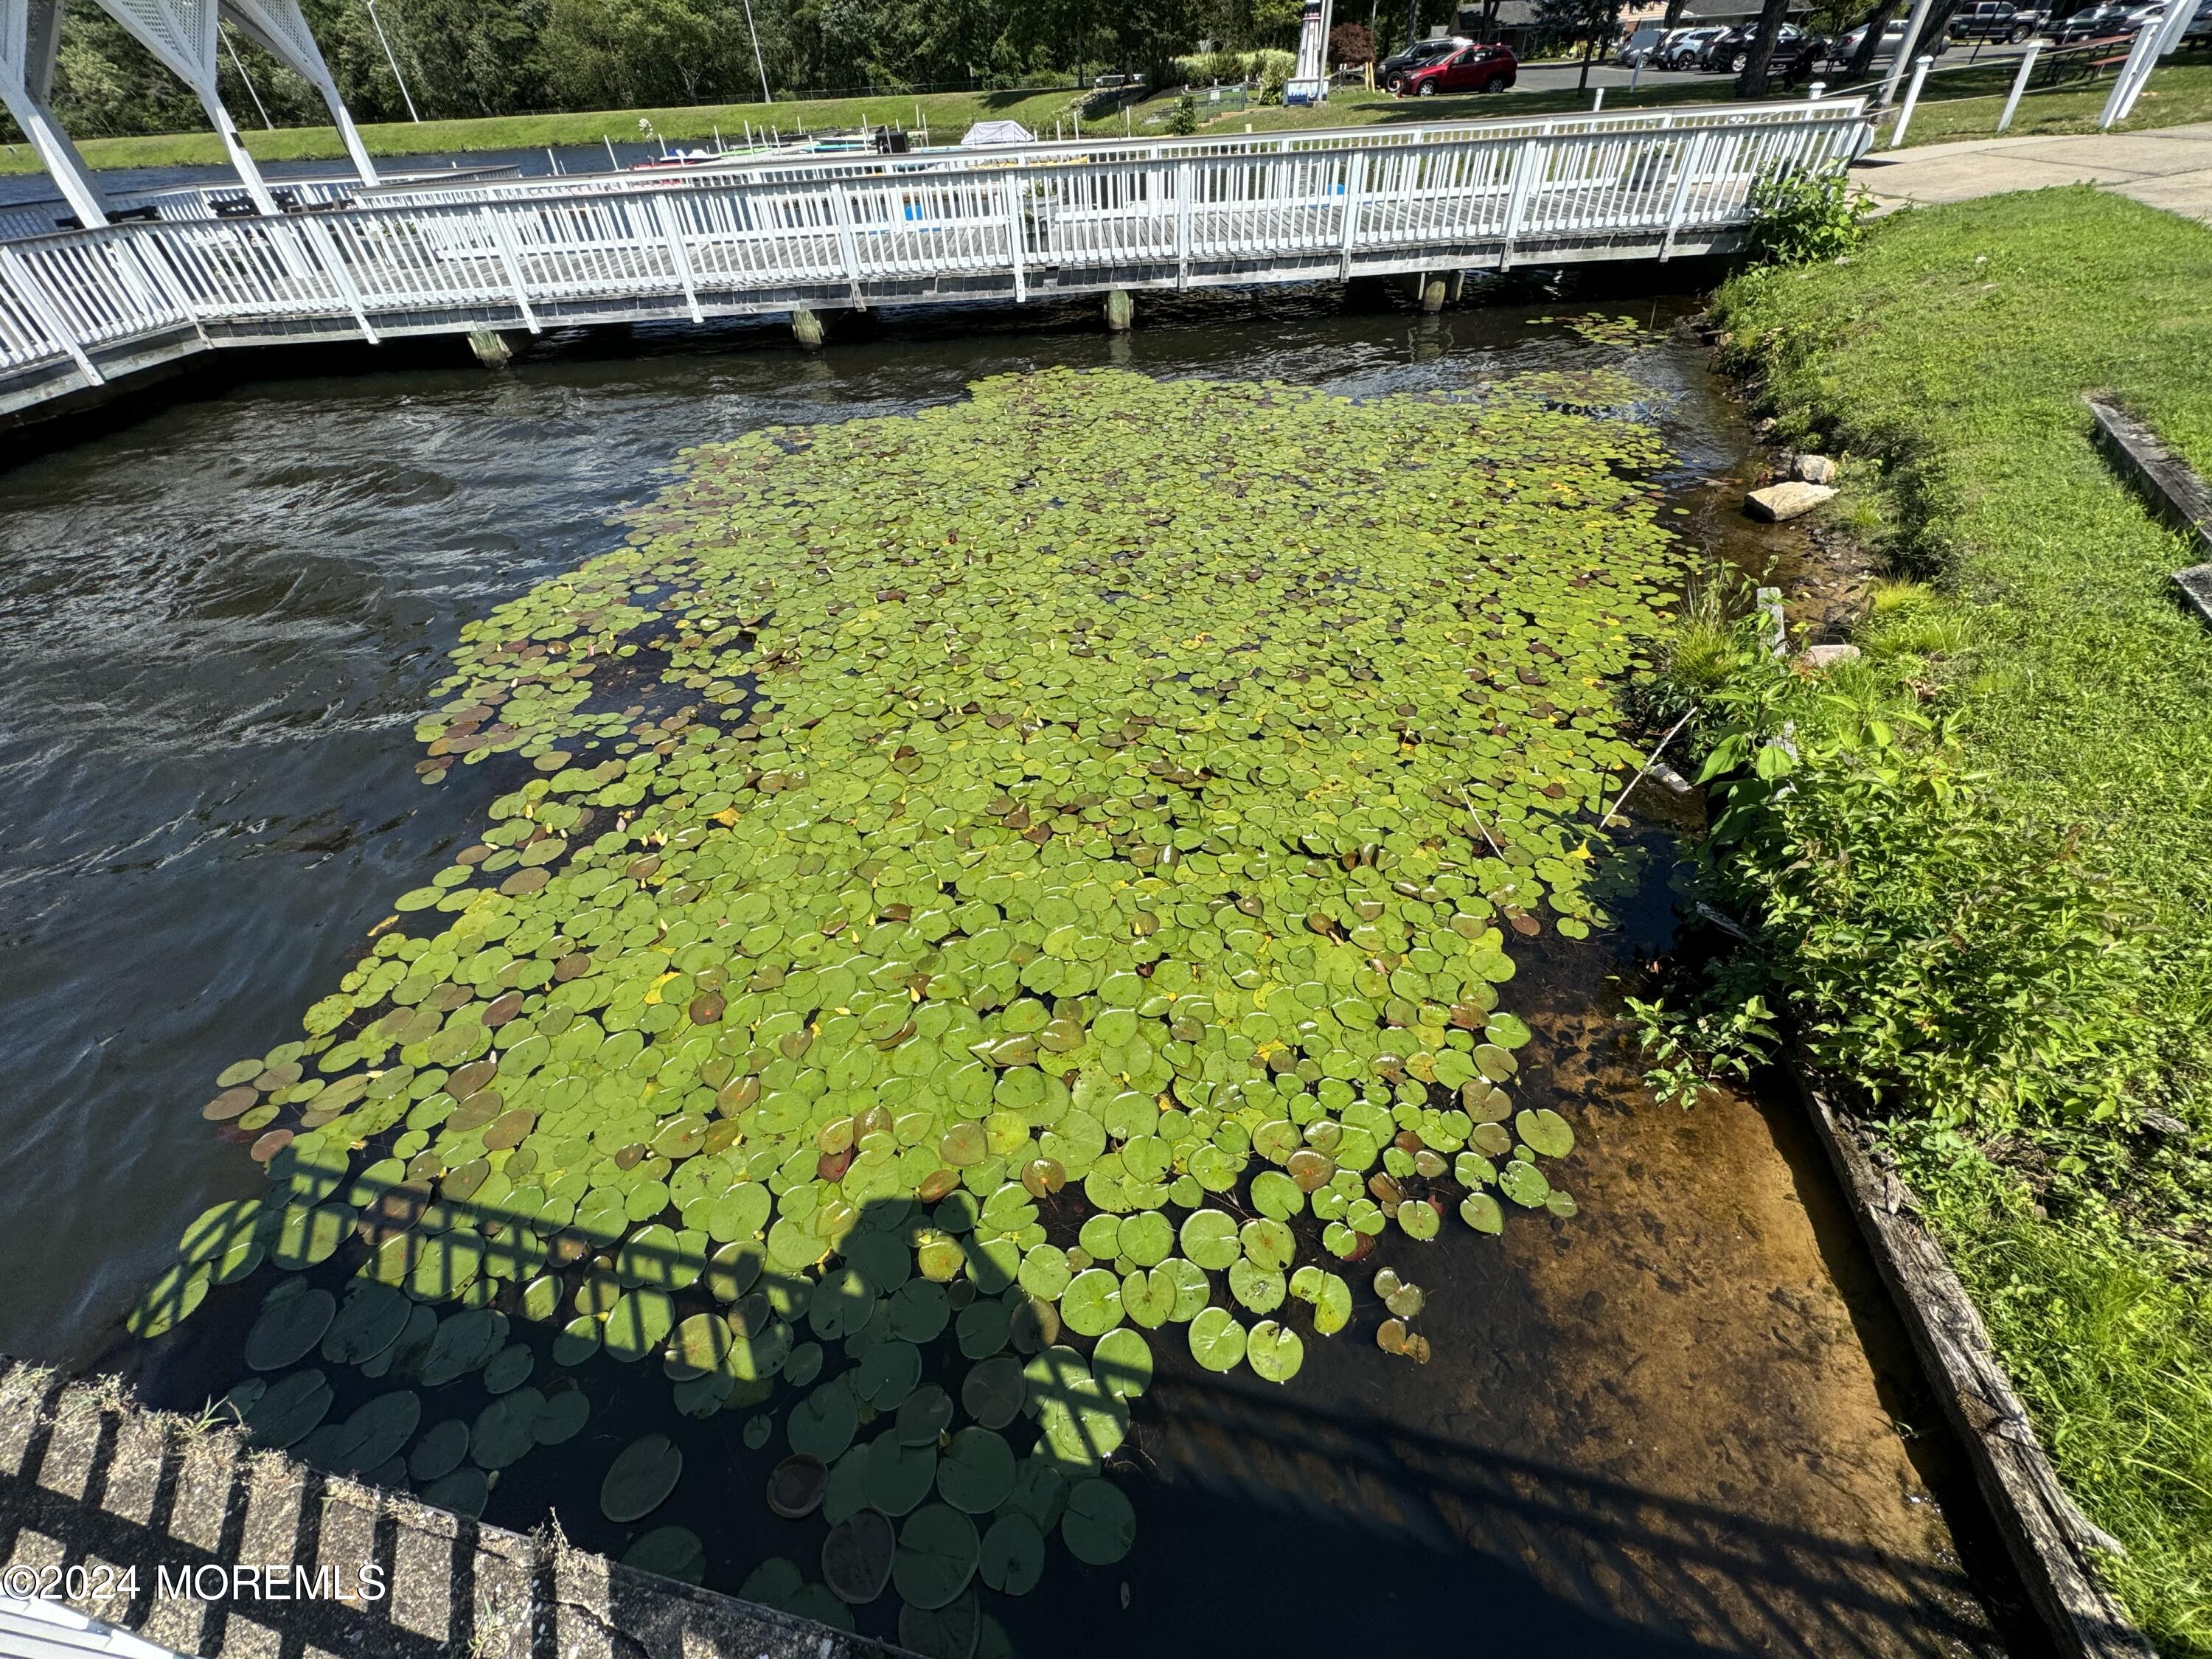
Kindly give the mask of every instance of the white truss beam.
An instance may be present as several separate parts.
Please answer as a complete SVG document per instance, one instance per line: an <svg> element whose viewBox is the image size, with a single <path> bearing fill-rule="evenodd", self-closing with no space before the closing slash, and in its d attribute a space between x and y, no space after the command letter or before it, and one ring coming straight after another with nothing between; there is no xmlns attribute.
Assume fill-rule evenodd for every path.
<svg viewBox="0 0 2212 1659"><path fill-rule="evenodd" d="M220 13L258 44L308 81L325 103L359 177L368 185L379 184L378 173L295 0L220 0Z"/></svg>
<svg viewBox="0 0 2212 1659"><path fill-rule="evenodd" d="M62 0L0 0L0 100L25 134L76 216L87 227L106 223L106 204L86 163L49 108L52 78L61 22Z"/></svg>
<svg viewBox="0 0 2212 1659"><path fill-rule="evenodd" d="M275 216L278 208L220 96L217 79L218 0L97 0L97 3L161 62L185 82L201 101L250 198L263 214Z"/></svg>

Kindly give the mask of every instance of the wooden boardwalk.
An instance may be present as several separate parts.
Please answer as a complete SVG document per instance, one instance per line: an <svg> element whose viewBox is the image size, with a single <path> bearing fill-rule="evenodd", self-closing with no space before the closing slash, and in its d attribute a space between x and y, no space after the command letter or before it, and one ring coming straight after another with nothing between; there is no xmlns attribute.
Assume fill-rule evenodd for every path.
<svg viewBox="0 0 2212 1659"><path fill-rule="evenodd" d="M1869 129L1858 100L1604 116L1396 126L1135 143L820 158L672 174L617 173L364 192L351 203L281 217L179 217L0 242L0 416L54 405L185 355L231 346L623 322L969 301L1014 301L1097 291L1288 283L1597 259L1656 258L1729 248L1741 234L1754 182L1778 169L1839 170L1865 147Z"/></svg>

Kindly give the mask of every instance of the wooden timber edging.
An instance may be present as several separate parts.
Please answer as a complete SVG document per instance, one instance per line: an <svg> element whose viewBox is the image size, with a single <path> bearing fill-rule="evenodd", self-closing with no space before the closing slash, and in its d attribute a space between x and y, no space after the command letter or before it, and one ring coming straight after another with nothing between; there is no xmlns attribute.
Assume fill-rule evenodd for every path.
<svg viewBox="0 0 2212 1659"><path fill-rule="evenodd" d="M2021 1579L2062 1659L2158 1659L2155 1650L2100 1577L2094 1563L2096 1552L2120 1553L2120 1545L2084 1516L2059 1482L1966 1291L1942 1249L1911 1213L1911 1195L1894 1174L1876 1167L1851 1122L1808 1073L1801 1057L1793 1057L1790 1072L1927 1376L1967 1457Z"/></svg>
<svg viewBox="0 0 2212 1659"><path fill-rule="evenodd" d="M2159 517L2181 533L2193 538L2205 559L2173 574L2171 579L2181 597L2209 624L2212 624L2212 489L2185 460L2172 452L2150 428L2124 411L2110 398L2094 394L2086 398L2099 446L2148 502Z"/></svg>
<svg viewBox="0 0 2212 1659"><path fill-rule="evenodd" d="M200 1659L902 1659L900 1650L778 1610L641 1571L571 1546L555 1524L526 1534L493 1526L252 1446L240 1430L143 1407L112 1377L66 1381L52 1371L0 1358L0 1592L54 1602L173 1653ZM0 1654L25 1651L18 1621L0 1627ZM33 1651L58 1651L59 1628Z"/></svg>

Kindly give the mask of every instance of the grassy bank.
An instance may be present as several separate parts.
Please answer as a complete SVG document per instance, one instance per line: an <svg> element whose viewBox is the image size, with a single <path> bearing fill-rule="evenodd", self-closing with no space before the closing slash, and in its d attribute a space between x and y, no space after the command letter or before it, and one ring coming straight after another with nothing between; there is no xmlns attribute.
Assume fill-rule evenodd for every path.
<svg viewBox="0 0 2212 1659"><path fill-rule="evenodd" d="M1925 1201L2069 1485L2092 1517L2127 1547L2109 1574L2166 1655L2212 1655L2212 634L2173 601L2167 573L2202 556L2155 523L2091 447L2082 392L2109 388L2212 472L2212 230L2112 196L2067 188L1896 216L1848 261L1738 277L1720 301L1730 353L1778 422L1777 439L1848 453L1844 495L1827 510L1888 563L1857 638L1865 657L1818 678L1771 664L1710 621L1677 647L1676 681L1705 696L1720 768L1741 762L1716 830L1717 865L1729 896L1759 920L1759 953L1822 1062L1875 1098L1882 1139ZM1765 744L1787 731L1796 757Z"/></svg>
<svg viewBox="0 0 2212 1659"><path fill-rule="evenodd" d="M1071 88L1034 92L969 92L815 100L521 115L458 120L371 124L360 129L372 155L439 155L486 151L640 142L641 118L672 143L742 136L746 126L818 129L892 122L912 128L923 117L933 141L955 141L978 120L1009 118L1050 134L1055 119L1066 118L1080 95ZM94 168L223 164L225 158L219 138L211 131L84 140L79 147ZM243 135L249 152L260 161L343 159L343 149L331 126L251 131ZM26 143L0 147L0 173L39 171L37 158Z"/></svg>
<svg viewBox="0 0 2212 1659"><path fill-rule="evenodd" d="M1070 90L878 96L845 100L590 112L370 125L361 130L373 155L439 155L638 142L641 118L672 143L742 134L747 125L818 127L926 121L933 140L955 140L977 120L1012 118L1047 136L1070 117L1079 95ZM1201 133L1567 113L1589 110L1593 94L1568 89L1412 100L1356 90L1339 93L1323 107L1221 109L1200 103ZM1914 118L1910 146L1990 134L2000 106L2008 69L1996 64L1936 82ZM84 140L80 148L95 169L224 163L221 143L210 131ZM2212 64L2184 61L2157 72L2126 127L2132 129L2212 119ZM2037 94L2023 104L2014 132L2093 131L2108 87ZM332 127L301 127L246 132L247 149L260 161L343 160L343 150ZM1729 101L1731 82L1716 76L1692 82L1607 91L1607 110L1644 110ZM1163 134L1178 94L1144 100L1127 113L1129 130ZM38 160L27 144L0 145L0 173L38 172ZM1101 133L1122 130L1120 114L1089 128Z"/></svg>

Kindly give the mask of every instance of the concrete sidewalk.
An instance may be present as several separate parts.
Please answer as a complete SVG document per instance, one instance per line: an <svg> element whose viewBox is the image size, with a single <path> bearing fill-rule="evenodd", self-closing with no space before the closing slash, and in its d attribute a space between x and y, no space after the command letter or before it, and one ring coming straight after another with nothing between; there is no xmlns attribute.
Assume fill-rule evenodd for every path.
<svg viewBox="0 0 2212 1659"><path fill-rule="evenodd" d="M1886 207L1954 202L2002 192L2087 181L2140 201L2212 224L2212 123L2118 134L2034 136L1976 140L1871 154L1854 167L1853 176Z"/></svg>

